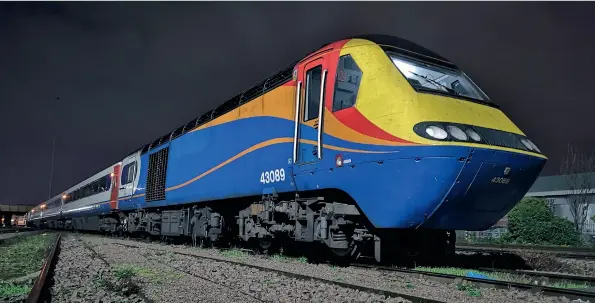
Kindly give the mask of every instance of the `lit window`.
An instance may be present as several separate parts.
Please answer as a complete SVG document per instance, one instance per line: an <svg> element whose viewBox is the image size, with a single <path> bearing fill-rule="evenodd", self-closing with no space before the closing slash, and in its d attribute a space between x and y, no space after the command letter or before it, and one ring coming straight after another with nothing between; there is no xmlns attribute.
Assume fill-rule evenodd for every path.
<svg viewBox="0 0 595 303"><path fill-rule="evenodd" d="M465 74L460 71L449 69L400 56L393 54L389 54L390 58L398 69L407 79L412 86L417 90L443 93L457 97L464 97L484 101L488 99L480 90Z"/></svg>

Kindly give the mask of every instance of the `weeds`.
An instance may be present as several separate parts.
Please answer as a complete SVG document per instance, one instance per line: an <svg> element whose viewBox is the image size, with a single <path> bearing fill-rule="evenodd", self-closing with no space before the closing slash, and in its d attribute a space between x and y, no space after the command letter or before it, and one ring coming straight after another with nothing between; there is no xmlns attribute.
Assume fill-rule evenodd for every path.
<svg viewBox="0 0 595 303"><path fill-rule="evenodd" d="M31 287L27 285L18 284L6 283L0 283L0 298L18 296L28 294L31 289Z"/></svg>
<svg viewBox="0 0 595 303"><path fill-rule="evenodd" d="M274 254L276 255L272 255L271 258L272 260L280 262L287 262L291 259L283 255L279 254Z"/></svg>
<svg viewBox="0 0 595 303"><path fill-rule="evenodd" d="M132 279L135 275L134 271L127 267L122 267L118 266L113 270L113 275L108 272L101 270L99 271L93 280L97 285L106 289L110 291L118 292L125 296L130 296L130 295L139 293L141 289Z"/></svg>
<svg viewBox="0 0 595 303"><path fill-rule="evenodd" d="M233 250L229 250L221 251L221 255L225 256L223 257L236 258L242 258L246 257L246 253L243 252L243 251L235 249L231 249Z"/></svg>
<svg viewBox="0 0 595 303"><path fill-rule="evenodd" d="M114 276L118 279L120 280L125 279L129 279L135 276L136 275L133 267L124 265L125 266L117 266L114 271Z"/></svg>
<svg viewBox="0 0 595 303"><path fill-rule="evenodd" d="M556 282L551 285L553 287L554 287L566 289L584 289L589 287L589 285L585 284L578 284L570 282Z"/></svg>
<svg viewBox="0 0 595 303"><path fill-rule="evenodd" d="M43 264L45 252L50 245L55 236L46 234L38 235L24 237L19 237L10 242L6 242L4 245L0 246L0 280L6 280L27 275L40 269Z"/></svg>
<svg viewBox="0 0 595 303"><path fill-rule="evenodd" d="M457 284L457 290L461 291L465 291L468 295L473 297L477 297L481 296L481 292L473 285L461 283L462 284Z"/></svg>

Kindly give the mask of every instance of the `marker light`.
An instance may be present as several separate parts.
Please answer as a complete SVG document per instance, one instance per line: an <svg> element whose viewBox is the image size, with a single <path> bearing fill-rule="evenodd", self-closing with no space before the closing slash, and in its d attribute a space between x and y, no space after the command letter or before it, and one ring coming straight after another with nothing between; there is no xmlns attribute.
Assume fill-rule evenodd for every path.
<svg viewBox="0 0 595 303"><path fill-rule="evenodd" d="M446 139L448 135L446 131L443 129L437 126L435 126L431 125L433 126L428 126L426 129L426 133L430 136L437 139Z"/></svg>
<svg viewBox="0 0 595 303"><path fill-rule="evenodd" d="M449 125L447 128L449 133L455 138L459 140L467 141L468 140L468 136L458 127L457 126Z"/></svg>
<svg viewBox="0 0 595 303"><path fill-rule="evenodd" d="M477 141L481 141L481 137L480 136L477 132L472 129L468 129L467 128L466 133L472 140Z"/></svg>

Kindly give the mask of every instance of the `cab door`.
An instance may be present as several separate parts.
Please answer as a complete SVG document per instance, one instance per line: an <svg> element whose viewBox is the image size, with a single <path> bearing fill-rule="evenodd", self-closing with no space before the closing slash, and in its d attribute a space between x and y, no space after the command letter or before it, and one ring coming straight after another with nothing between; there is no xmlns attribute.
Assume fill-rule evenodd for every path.
<svg viewBox="0 0 595 303"><path fill-rule="evenodd" d="M323 159L322 141L322 137L324 130L324 109L326 98L328 65L327 52L313 56L314 57L298 66L298 79L296 95L296 107L294 141L294 172L298 174L302 172L316 169L319 161Z"/></svg>
<svg viewBox="0 0 595 303"><path fill-rule="evenodd" d="M119 189L119 195L120 200L127 200L131 198L134 192L135 186L137 183L137 176L138 168L137 153L126 158L122 162Z"/></svg>

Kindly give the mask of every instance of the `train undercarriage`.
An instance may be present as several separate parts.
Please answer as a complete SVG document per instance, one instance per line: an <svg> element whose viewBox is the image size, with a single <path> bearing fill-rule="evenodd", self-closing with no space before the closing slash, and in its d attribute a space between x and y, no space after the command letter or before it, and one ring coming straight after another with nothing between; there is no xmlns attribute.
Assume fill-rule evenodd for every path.
<svg viewBox="0 0 595 303"><path fill-rule="evenodd" d="M127 213L119 212L101 216L79 217L38 222L36 227L41 228L93 231L109 234L158 237L165 240L182 240L190 242L196 246L248 246L264 252L273 253L282 249L285 251L298 250L303 253L331 256L343 260L353 260L362 257L373 257L376 262L392 263L403 257L427 255L433 258L454 253L455 245L455 231L429 230L373 230L356 206L352 204L329 202L320 197L296 198L289 201L280 200L275 193L263 195L260 201L223 208L210 205L194 205L189 207L174 209L145 209ZM312 245L327 247L326 251L315 249L303 249Z"/></svg>

